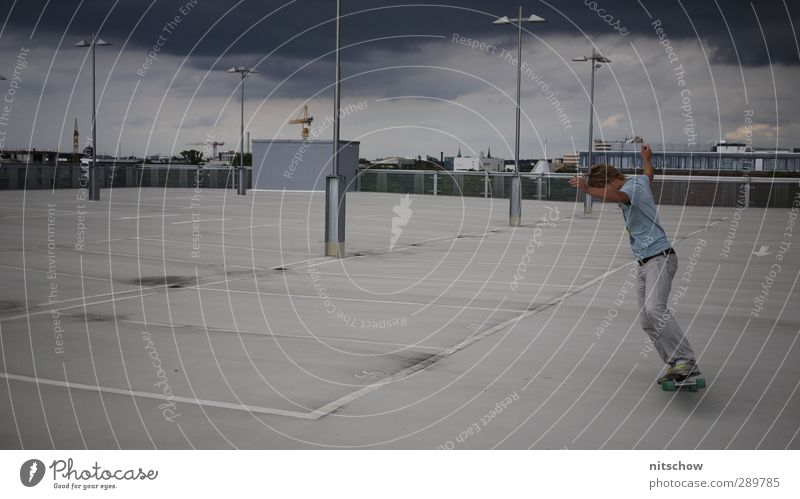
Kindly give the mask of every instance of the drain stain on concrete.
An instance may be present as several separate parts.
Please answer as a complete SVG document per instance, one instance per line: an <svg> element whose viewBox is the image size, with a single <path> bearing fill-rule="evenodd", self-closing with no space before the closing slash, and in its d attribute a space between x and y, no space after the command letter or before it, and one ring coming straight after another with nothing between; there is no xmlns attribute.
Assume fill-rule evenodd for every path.
<svg viewBox="0 0 800 499"><path fill-rule="evenodd" d="M193 276L186 276L168 275L166 276L153 276L141 277L128 280L127 283L146 287L166 286L170 288L180 288L196 284L196 278Z"/></svg>

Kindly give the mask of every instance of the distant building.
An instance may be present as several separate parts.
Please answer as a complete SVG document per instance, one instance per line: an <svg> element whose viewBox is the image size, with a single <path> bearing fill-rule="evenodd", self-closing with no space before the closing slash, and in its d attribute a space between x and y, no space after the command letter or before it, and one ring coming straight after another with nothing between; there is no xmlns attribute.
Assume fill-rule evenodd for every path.
<svg viewBox="0 0 800 499"><path fill-rule="evenodd" d="M520 172L530 172L535 166L537 162L537 159L520 159L519 164ZM504 161L505 165L505 171L509 172L513 172L515 168L515 163L513 159L508 159Z"/></svg>
<svg viewBox="0 0 800 499"><path fill-rule="evenodd" d="M231 151L223 151L219 152L219 156L217 159L223 162L230 164L236 156L237 152L233 150L229 150Z"/></svg>
<svg viewBox="0 0 800 499"><path fill-rule="evenodd" d="M453 171L480 171L497 172L505 170L505 161L501 158L492 158L490 150L485 156L482 150L478 156L479 157L461 157L460 155L453 159Z"/></svg>
<svg viewBox="0 0 800 499"><path fill-rule="evenodd" d="M537 162L535 166L531 171L531 173L536 174L544 174L553 173L555 170L552 164L548 160L542 159Z"/></svg>
<svg viewBox="0 0 800 499"><path fill-rule="evenodd" d="M453 171L487 171L492 172L503 171L504 167L504 160L496 158L461 157L463 158L454 158Z"/></svg>
<svg viewBox="0 0 800 499"><path fill-rule="evenodd" d="M406 168L413 167L416 163L415 159L411 158L402 157L396 156L398 157L393 157L379 158L371 162L371 166L377 167L392 168Z"/></svg>
<svg viewBox="0 0 800 499"><path fill-rule="evenodd" d="M74 121L73 140L73 154L71 159L73 162L77 162L80 156L79 149L79 138L80 136L78 128L77 117Z"/></svg>
<svg viewBox="0 0 800 499"><path fill-rule="evenodd" d="M708 151L697 151L653 150L652 162L654 167L661 170L713 172L761 172L800 172L800 154L786 150L763 150L753 149L741 144L721 141ZM618 150L592 152L592 164L607 164L623 170L631 170L642 167L638 147L630 151L621 146ZM589 154L585 151L580 151L580 168L586 168Z"/></svg>
<svg viewBox="0 0 800 499"><path fill-rule="evenodd" d="M577 152L573 154L564 154L562 157L562 163L565 168L575 167L579 164L580 156Z"/></svg>
<svg viewBox="0 0 800 499"><path fill-rule="evenodd" d="M0 161L41 164L53 164L58 162L69 161L72 155L69 153L61 153L52 150L20 149L15 150L6 150L0 151Z"/></svg>
<svg viewBox="0 0 800 499"><path fill-rule="evenodd" d="M613 148L612 147L611 143L606 142L600 139L594 139L594 150L600 152L605 151L609 151Z"/></svg>
<svg viewBox="0 0 800 499"><path fill-rule="evenodd" d="M711 150L714 152L727 153L739 153L752 152L752 148L744 143L728 142L724 140L713 146Z"/></svg>

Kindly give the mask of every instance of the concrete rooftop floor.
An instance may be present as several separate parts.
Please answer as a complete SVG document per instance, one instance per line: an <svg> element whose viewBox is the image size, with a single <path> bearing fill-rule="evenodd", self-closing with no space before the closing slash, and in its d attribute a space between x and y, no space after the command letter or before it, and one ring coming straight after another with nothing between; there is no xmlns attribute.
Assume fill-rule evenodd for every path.
<svg viewBox="0 0 800 499"><path fill-rule="evenodd" d="M323 258L323 193L249 192L245 198L225 190L104 189L100 203L77 200L78 191L5 191L0 198L0 447L5 448L579 448L583 449L738 448L800 448L800 346L796 345L800 327L800 242L784 234L791 218L788 210L662 206L659 213L680 257L672 298L677 318L698 353L708 388L698 393L661 391L654 382L663 366L639 327L635 297L629 288L632 257L618 207L598 204L588 217L577 203L524 201L522 228L507 227L508 200L414 196L404 215L399 194L351 193L347 200L347 259Z"/></svg>

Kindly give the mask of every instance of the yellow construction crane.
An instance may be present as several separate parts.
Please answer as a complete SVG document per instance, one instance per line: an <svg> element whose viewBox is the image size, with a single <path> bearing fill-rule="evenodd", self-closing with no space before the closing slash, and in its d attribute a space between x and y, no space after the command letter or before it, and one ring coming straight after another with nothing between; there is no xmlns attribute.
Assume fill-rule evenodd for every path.
<svg viewBox="0 0 800 499"><path fill-rule="evenodd" d="M308 109L307 105L304 105L303 112L295 119L288 121L288 124L298 124L303 125L301 136L303 140L308 140L309 134L309 130L308 126L313 122L313 116L308 116Z"/></svg>

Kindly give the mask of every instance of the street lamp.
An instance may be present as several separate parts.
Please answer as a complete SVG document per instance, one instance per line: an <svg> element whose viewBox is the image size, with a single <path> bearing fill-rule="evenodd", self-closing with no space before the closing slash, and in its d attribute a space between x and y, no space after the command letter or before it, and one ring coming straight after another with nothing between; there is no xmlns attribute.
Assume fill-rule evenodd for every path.
<svg viewBox="0 0 800 499"><path fill-rule="evenodd" d="M515 166L515 172L511 179L510 205L509 208L509 226L517 226L521 225L521 183L519 163L520 135L520 114L521 60L521 22L542 23L547 21L543 18L533 15L526 18L522 18L522 8L520 5L517 18L509 19L506 15L493 22L493 24L516 24L518 31L517 83L516 100L515 139L515 154L514 158Z"/></svg>
<svg viewBox="0 0 800 499"><path fill-rule="evenodd" d="M243 66L233 67L226 72L231 73L239 73L241 76L241 116L240 129L239 152L240 164L237 173L237 186L239 195L246 195L244 156L244 80L251 74L259 73L258 71L252 68Z"/></svg>
<svg viewBox="0 0 800 499"><path fill-rule="evenodd" d="M342 258L345 251L346 187L344 179L340 174L339 164L340 110L340 81L341 77L340 62L340 1L336 0L336 9L335 73L334 92L334 121L332 170L331 175L326 177L325 224L325 256L330 256Z"/></svg>
<svg viewBox="0 0 800 499"><path fill-rule="evenodd" d="M594 107L593 102L595 74L596 69L600 68L602 63L610 63L611 61L600 54L593 48L591 56L571 59L574 61L591 62L590 118L589 119L589 144L587 160L587 174L592 166L593 136ZM592 197L587 193L584 198L584 213L588 214L592 213Z"/></svg>
<svg viewBox="0 0 800 499"><path fill-rule="evenodd" d="M95 55L97 46L107 46L112 44L101 39L97 38L95 33L92 33L91 41L82 40L75 44L75 47L85 48L91 47L92 69L92 162L89 168L88 180L89 200L100 201L100 189L99 180L97 177L98 172L96 158L97 149L96 128L96 76L95 65L96 57Z"/></svg>

